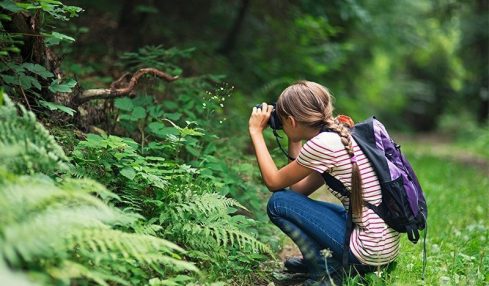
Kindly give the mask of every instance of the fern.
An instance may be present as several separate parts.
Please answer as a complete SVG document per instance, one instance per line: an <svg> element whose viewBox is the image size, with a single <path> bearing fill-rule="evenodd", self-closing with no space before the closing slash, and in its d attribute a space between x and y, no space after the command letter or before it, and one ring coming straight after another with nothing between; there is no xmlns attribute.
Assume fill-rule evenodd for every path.
<svg viewBox="0 0 489 286"><path fill-rule="evenodd" d="M13 103L0 91L0 285L70 285L80 281L102 285L136 285L145 284L154 277L171 279L180 273L195 273L199 270L192 264L181 259L187 253L174 243L145 233L151 232L156 233L160 228L141 222L141 215L121 210L108 204L108 202L120 202L121 198L106 189L97 182L87 179L75 179L59 177L55 180L43 174L52 176L68 168L67 159L61 148L43 126L38 123L33 114L20 106L20 115ZM39 284L34 284L12 270L29 271ZM143 233L130 233L126 231L140 228ZM19 174L31 174L27 176L19 176Z"/></svg>
<svg viewBox="0 0 489 286"><path fill-rule="evenodd" d="M247 209L235 200L231 198L227 198L219 194L215 193L207 193L200 195L190 193L186 198L184 202L174 205L174 209L172 211L172 217L178 217L183 218L191 214L198 215L209 215L213 213L219 213L223 216L226 216L228 213L228 207L235 207Z"/></svg>
<svg viewBox="0 0 489 286"><path fill-rule="evenodd" d="M207 193L199 195L189 191L180 196L176 203L171 203L166 206L166 211L160 215L160 222L168 225L165 234L180 237L189 248L209 251L210 255L215 254L215 248L235 248L249 251L257 253L264 253L273 256L271 249L251 235L239 229L237 224L232 221L228 213L230 207L234 207L245 208L235 200L215 193Z"/></svg>
<svg viewBox="0 0 489 286"><path fill-rule="evenodd" d="M42 172L46 174L52 174L58 172L68 170L68 159L60 146L56 143L54 138L41 124L36 121L35 115L31 112L27 112L23 106L19 105L20 114L19 115L15 104L11 101L7 95L0 91L0 103L4 102L0 107L0 163L15 173L32 174L38 172Z"/></svg>
<svg viewBox="0 0 489 286"><path fill-rule="evenodd" d="M80 192L75 195L70 195L74 191L60 189L50 180L27 177L16 178L11 175L9 179L0 180L0 235L0 255L11 267L20 268L33 264L46 268L46 272L53 273L52 278L57 278L64 268L70 266L74 278L79 275L103 285L99 282L110 276L112 282L117 282L116 278L125 273L121 269L140 267L148 280L154 271L162 274L186 271L197 272L196 267L192 264L181 260L181 255L186 251L171 242L149 235L129 233L111 228L111 225L129 226L134 223L134 217L111 207L87 193ZM0 178L4 177L5 171L0 172ZM61 264L57 263L61 258Z"/></svg>

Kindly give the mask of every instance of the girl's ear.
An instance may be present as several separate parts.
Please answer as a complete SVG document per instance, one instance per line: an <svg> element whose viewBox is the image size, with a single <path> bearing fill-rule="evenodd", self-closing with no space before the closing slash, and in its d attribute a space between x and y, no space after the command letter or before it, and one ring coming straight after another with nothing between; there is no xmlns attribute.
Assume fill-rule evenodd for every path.
<svg viewBox="0 0 489 286"><path fill-rule="evenodd" d="M291 126L295 128L297 126L297 122L296 121L292 116L288 116L287 119L287 120L290 125Z"/></svg>

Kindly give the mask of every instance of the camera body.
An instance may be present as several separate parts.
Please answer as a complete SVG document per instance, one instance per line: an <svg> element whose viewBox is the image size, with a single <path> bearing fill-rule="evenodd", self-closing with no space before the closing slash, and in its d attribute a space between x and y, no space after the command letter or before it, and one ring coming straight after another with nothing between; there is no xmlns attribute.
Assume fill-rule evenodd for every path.
<svg viewBox="0 0 489 286"><path fill-rule="evenodd" d="M283 128L282 124L278 115L275 109L275 104L268 104L273 106L273 109L270 117L268 123L271 128L275 130L279 130ZM262 108L262 104L258 104L254 107L261 109Z"/></svg>

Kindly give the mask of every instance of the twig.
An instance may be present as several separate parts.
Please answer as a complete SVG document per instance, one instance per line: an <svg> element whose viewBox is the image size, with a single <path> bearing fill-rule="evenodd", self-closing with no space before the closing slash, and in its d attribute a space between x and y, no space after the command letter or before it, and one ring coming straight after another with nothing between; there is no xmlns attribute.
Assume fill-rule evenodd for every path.
<svg viewBox="0 0 489 286"><path fill-rule="evenodd" d="M143 68L134 73L126 87L116 88L115 89L115 85L119 84L124 78L127 78L127 75L124 75L113 83L111 85L111 89L91 89L83 91L82 94L75 98L75 102L79 105L92 100L97 99L104 99L113 98L128 94L133 91L139 80L143 75L147 74L151 74L161 78L169 82L176 80L179 77L173 77L162 71L152 68Z"/></svg>
<svg viewBox="0 0 489 286"><path fill-rule="evenodd" d="M28 107L31 112L32 110L32 109L25 93L22 87L20 86L19 87L19 88L23 96ZM19 84L20 85L20 81Z"/></svg>
<svg viewBox="0 0 489 286"><path fill-rule="evenodd" d="M110 87L111 89L115 89L119 87L117 86L120 86L123 81L127 79L127 78L131 76L131 73L127 72L125 73L118 79L112 83Z"/></svg>

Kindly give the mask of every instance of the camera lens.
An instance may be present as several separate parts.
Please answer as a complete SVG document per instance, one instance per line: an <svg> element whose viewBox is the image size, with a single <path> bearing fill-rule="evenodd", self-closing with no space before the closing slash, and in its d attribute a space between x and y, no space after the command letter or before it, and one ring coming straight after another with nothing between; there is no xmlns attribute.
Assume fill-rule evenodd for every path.
<svg viewBox="0 0 489 286"><path fill-rule="evenodd" d="M273 106L273 109L271 115L269 119L268 124L272 129L278 130L282 129L282 125L278 115L275 109L275 105L273 102L272 104L268 104ZM262 104L258 104L254 107L261 109L262 109Z"/></svg>

